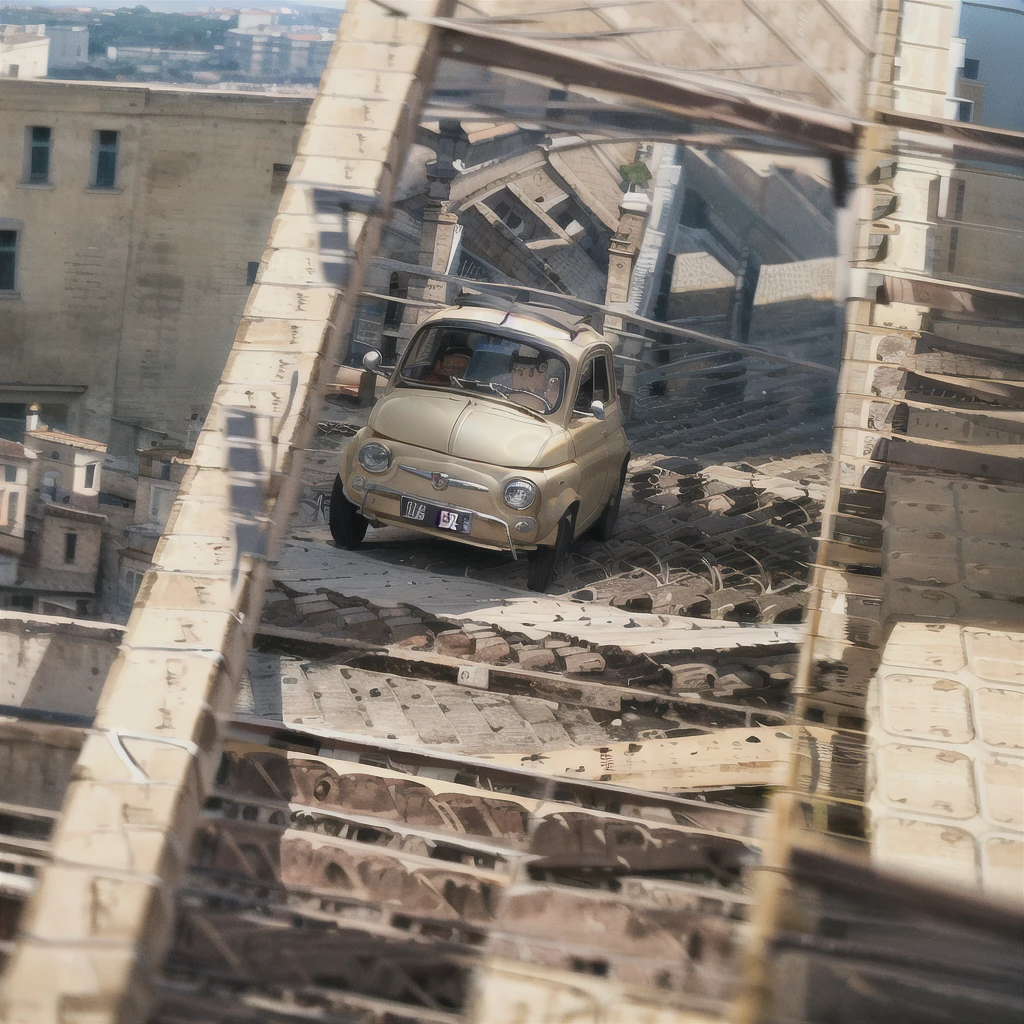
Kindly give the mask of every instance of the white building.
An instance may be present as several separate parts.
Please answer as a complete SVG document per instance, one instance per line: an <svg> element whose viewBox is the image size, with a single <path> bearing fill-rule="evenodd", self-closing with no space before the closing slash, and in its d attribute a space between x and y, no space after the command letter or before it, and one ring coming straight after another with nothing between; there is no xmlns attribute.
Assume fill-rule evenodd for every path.
<svg viewBox="0 0 1024 1024"><path fill-rule="evenodd" d="M48 72L50 40L45 34L45 25L16 26L12 25L0 25L0 77L26 79L45 78Z"/></svg>

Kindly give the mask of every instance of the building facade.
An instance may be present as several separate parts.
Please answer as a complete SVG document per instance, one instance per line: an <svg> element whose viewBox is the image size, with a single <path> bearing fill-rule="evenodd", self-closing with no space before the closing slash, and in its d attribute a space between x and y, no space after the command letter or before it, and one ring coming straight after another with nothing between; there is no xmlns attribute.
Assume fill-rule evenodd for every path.
<svg viewBox="0 0 1024 1024"><path fill-rule="evenodd" d="M5 358L0 390L0 435L16 441L29 405L36 402L49 425L108 443L112 452L124 455L168 438L188 442L199 431L261 257L309 104L307 98L228 94L103 84L4 81L0 83L0 136L14 143L0 149L0 326Z"/></svg>
<svg viewBox="0 0 1024 1024"><path fill-rule="evenodd" d="M50 41L45 34L45 25L24 26L2 25L0 29L0 78L27 79L44 78L48 72Z"/></svg>

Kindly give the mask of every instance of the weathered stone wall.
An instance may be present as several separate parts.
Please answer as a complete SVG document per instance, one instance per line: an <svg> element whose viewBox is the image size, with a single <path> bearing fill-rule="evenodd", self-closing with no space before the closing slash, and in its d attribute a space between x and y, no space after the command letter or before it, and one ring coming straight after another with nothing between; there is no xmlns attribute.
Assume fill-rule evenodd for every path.
<svg viewBox="0 0 1024 1024"><path fill-rule="evenodd" d="M93 714L104 680L116 654L123 630L119 627L78 620L0 611L0 703L39 710L78 714Z"/></svg>
<svg viewBox="0 0 1024 1024"><path fill-rule="evenodd" d="M4 379L35 385L85 385L85 393L72 402L70 430L102 441L112 437L111 417L185 439L193 414L203 421L248 293L247 263L259 261L280 196L273 191L273 164L290 164L310 103L304 98L217 94L98 84L7 81L0 83L0 136L13 143L0 148L0 218L18 222L18 297L3 303ZM22 186L24 129L35 124L52 127L50 186ZM95 130L119 131L117 189L89 189ZM125 451L136 442L130 430L116 433Z"/></svg>

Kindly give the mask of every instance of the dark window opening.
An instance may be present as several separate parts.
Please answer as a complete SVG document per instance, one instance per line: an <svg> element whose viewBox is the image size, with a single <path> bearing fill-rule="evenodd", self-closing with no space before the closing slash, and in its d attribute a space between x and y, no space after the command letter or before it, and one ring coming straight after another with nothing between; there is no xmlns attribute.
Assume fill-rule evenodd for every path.
<svg viewBox="0 0 1024 1024"><path fill-rule="evenodd" d="M12 483L17 481L17 467L12 465L4 465L4 476L5 482Z"/></svg>
<svg viewBox="0 0 1024 1024"><path fill-rule="evenodd" d="M957 120L961 122L970 123L973 121L973 102L969 101L960 101L958 105Z"/></svg>
<svg viewBox="0 0 1024 1024"><path fill-rule="evenodd" d="M959 228L952 228L949 237L949 244L947 266L947 271L951 273L954 272L956 263L956 253L958 244Z"/></svg>
<svg viewBox="0 0 1024 1024"><path fill-rule="evenodd" d="M73 533L67 533L65 536L65 546L64 561L67 565L75 563L77 544L77 535Z"/></svg>
<svg viewBox="0 0 1024 1024"><path fill-rule="evenodd" d="M30 139L30 146L28 176L28 182L35 184L46 184L49 180L50 157L52 132L50 127L34 126L29 129Z"/></svg>
<svg viewBox="0 0 1024 1024"><path fill-rule="evenodd" d="M955 194L953 215L953 219L958 220L962 220L963 216L966 185L965 179L954 179L955 189Z"/></svg>
<svg viewBox="0 0 1024 1024"><path fill-rule="evenodd" d="M260 263L257 261L248 261L247 265L246 284L248 288L255 284Z"/></svg>
<svg viewBox="0 0 1024 1024"><path fill-rule="evenodd" d="M680 217L680 222L684 227L699 228L707 228L707 202L695 190L687 189L684 194L683 208Z"/></svg>
<svg viewBox="0 0 1024 1024"><path fill-rule="evenodd" d="M110 189L115 187L116 180L119 137L119 132L111 130L101 130L96 133L97 144L95 174L92 187Z"/></svg>
<svg viewBox="0 0 1024 1024"><path fill-rule="evenodd" d="M18 232L11 230L0 230L0 291L11 291L15 290L16 272L16 252Z"/></svg>
<svg viewBox="0 0 1024 1024"><path fill-rule="evenodd" d="M21 442L24 438L26 427L26 416L27 406L22 403L0 403L0 439Z"/></svg>
<svg viewBox="0 0 1024 1024"><path fill-rule="evenodd" d="M271 189L271 195L280 195L284 191L291 168L291 164L278 163L274 163L272 168Z"/></svg>
<svg viewBox="0 0 1024 1024"><path fill-rule="evenodd" d="M96 464L90 464L86 466L84 484L85 488L90 489L94 488Z"/></svg>
<svg viewBox="0 0 1024 1024"><path fill-rule="evenodd" d="M17 526L17 520L19 497L19 493L15 491L8 494L7 509L7 514L6 525L12 527Z"/></svg>
<svg viewBox="0 0 1024 1024"><path fill-rule="evenodd" d="M979 76L980 64L980 60L972 58L965 58L962 73L963 79L977 80Z"/></svg>

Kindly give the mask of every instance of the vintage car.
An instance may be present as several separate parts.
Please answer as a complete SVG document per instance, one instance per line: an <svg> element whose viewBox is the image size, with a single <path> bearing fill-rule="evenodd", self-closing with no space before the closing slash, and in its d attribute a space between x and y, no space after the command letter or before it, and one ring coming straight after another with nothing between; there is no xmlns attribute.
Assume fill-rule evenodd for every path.
<svg viewBox="0 0 1024 1024"><path fill-rule="evenodd" d="M368 525L396 525L472 545L527 556L529 589L547 590L574 539L590 529L601 539L610 539L616 521L629 455L616 389L611 348L582 316L534 303L460 295L456 305L433 314L419 326L364 427L345 449L330 505L330 530L337 544L353 550L363 541ZM379 355L368 353L366 368L379 368Z"/></svg>

